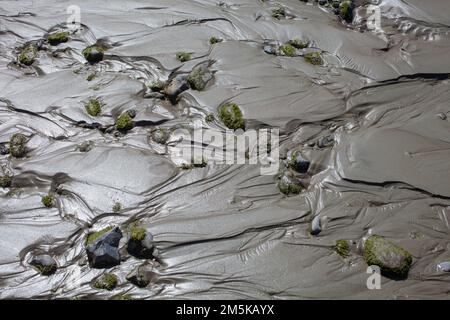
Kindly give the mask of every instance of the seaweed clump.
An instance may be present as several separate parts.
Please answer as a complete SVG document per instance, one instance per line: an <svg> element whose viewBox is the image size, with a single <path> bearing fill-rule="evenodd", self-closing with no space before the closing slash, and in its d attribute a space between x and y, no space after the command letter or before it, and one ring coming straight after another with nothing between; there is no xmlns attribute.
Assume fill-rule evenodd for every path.
<svg viewBox="0 0 450 320"><path fill-rule="evenodd" d="M93 288L106 290L110 291L114 289L117 285L118 284L118 280L117 276L111 273L106 273L102 275L102 276L95 280L93 284L92 283Z"/></svg>
<svg viewBox="0 0 450 320"><path fill-rule="evenodd" d="M211 45L219 43L223 41L223 39L215 37L216 36L212 36L211 38L210 36L209 42Z"/></svg>
<svg viewBox="0 0 450 320"><path fill-rule="evenodd" d="M61 43L64 43L68 41L69 39L69 33L67 32L57 32L48 35L47 40L51 45L55 46Z"/></svg>
<svg viewBox="0 0 450 320"><path fill-rule="evenodd" d="M91 98L85 106L85 108L88 114L91 116L95 117L99 115L101 111L101 105L100 101L96 98Z"/></svg>
<svg viewBox="0 0 450 320"><path fill-rule="evenodd" d="M0 188L7 188L11 187L12 181L12 176L8 174L4 174L6 175L0 176Z"/></svg>
<svg viewBox="0 0 450 320"><path fill-rule="evenodd" d="M134 224L131 224L129 229L130 233L130 239L136 242L140 242L140 241L144 240L144 239L146 235L146 230L143 228L137 225L137 223L132 223Z"/></svg>
<svg viewBox="0 0 450 320"><path fill-rule="evenodd" d="M297 49L304 49L308 47L309 46L309 42L307 41L303 41L299 39L293 39L288 41L288 44Z"/></svg>
<svg viewBox="0 0 450 320"><path fill-rule="evenodd" d="M229 102L222 106L219 110L219 117L222 122L230 129L236 130L237 129L245 129L245 120L244 120L242 112L237 104L232 102Z"/></svg>

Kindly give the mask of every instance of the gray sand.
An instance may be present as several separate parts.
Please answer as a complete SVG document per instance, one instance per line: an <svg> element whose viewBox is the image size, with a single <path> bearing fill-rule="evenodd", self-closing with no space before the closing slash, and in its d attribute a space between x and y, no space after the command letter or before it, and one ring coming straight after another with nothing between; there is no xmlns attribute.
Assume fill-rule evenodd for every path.
<svg viewBox="0 0 450 320"><path fill-rule="evenodd" d="M331 12L298 0L270 1L231 0L222 2L211 0L58 1L38 0L30 1L0 1L0 143L7 143L13 133L21 132L30 137L26 159L0 155L0 165L15 176L11 188L0 188L0 298L73 298L104 299L126 293L138 299L308 299L323 298L340 299L449 299L450 273L437 270L437 264L450 260L450 33L449 2L445 0L385 0L380 3L383 33L367 31L359 16L348 27ZM222 131L223 127L202 120L229 99L240 105L250 128L275 127L281 130L280 156L285 159L287 151L299 147L311 162L309 186L300 195L287 197L278 192L276 176L261 176L258 165L211 165L183 171L168 156L180 147L173 143L168 149L148 141L148 131L159 124L167 128L190 127L196 119L203 121L203 126ZM111 224L121 226L125 234L129 223L137 219L153 236L160 255L150 285L141 289L126 281L126 275L144 262L123 252L121 264L108 270L119 276L119 285L113 292L92 289L89 282L104 271L88 267L84 244L86 234ZM381 290L367 290L366 264L358 248L345 260L334 252L335 240L344 239L359 242L370 234L382 235L411 252L414 261L407 279L399 281L383 277ZM147 85L190 70L201 62L209 62L215 78L204 91L185 90L176 105L150 96ZM82 27L66 43L42 48L31 67L19 67L14 63L21 46L65 25L67 5L80 6ZM309 39L311 48L323 51L325 66L313 66L300 57L272 56L262 50L265 43L284 43L294 38ZM135 127L125 135L85 127L92 123L107 129L121 113L131 109L136 110ZM30 254L44 251L56 259L59 269L49 277L41 276L29 264ZM89 66L80 52L98 40L108 45L103 62ZM94 96L103 102L101 114L94 119L87 114L83 105ZM56 207L44 208L40 198L51 190L57 192ZM279 20L271 18L271 10L282 4L293 17ZM316 236L309 235L311 220L317 216L323 230ZM178 51L192 52L192 60L182 63L175 58ZM91 140L91 151L81 153L76 146ZM210 36L221 38L225 41L210 46ZM114 214L112 206L121 202L123 210ZM326 146L316 143L327 137L332 143ZM122 253L126 243L126 235L121 242ZM92 82L85 79L95 71Z"/></svg>

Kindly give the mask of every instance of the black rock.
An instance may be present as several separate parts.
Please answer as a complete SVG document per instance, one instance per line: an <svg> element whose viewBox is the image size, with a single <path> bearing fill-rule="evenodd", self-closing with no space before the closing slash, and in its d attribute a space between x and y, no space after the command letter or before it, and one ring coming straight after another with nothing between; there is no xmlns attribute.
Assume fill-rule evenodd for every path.
<svg viewBox="0 0 450 320"><path fill-rule="evenodd" d="M94 64L99 62L102 61L104 56L103 49L97 46L93 45L84 49L82 53L85 58L90 64Z"/></svg>
<svg viewBox="0 0 450 320"><path fill-rule="evenodd" d="M9 154L9 150L8 146L4 144L0 144L0 155L4 155Z"/></svg>
<svg viewBox="0 0 450 320"><path fill-rule="evenodd" d="M291 159L289 163L289 166L299 173L307 173L308 170L310 166L310 162L304 158L303 157L299 151L296 151L292 153Z"/></svg>
<svg viewBox="0 0 450 320"><path fill-rule="evenodd" d="M138 267L129 274L127 275L126 279L135 285L141 288L143 288L149 285L151 281L155 278L156 278L156 274L153 270L154 268L153 263L149 263L151 264L145 264Z"/></svg>
<svg viewBox="0 0 450 320"><path fill-rule="evenodd" d="M50 256L45 254L42 255L34 256L30 263L30 265L31 265L37 269L41 274L47 276L52 274L56 272L57 268L57 264L55 260Z"/></svg>
<svg viewBox="0 0 450 320"><path fill-rule="evenodd" d="M149 259L153 257L154 256L155 248L153 237L150 233L147 232L144 239L140 241L135 241L137 240L130 239L127 246L127 250L129 253L137 258L142 259Z"/></svg>
<svg viewBox="0 0 450 320"><path fill-rule="evenodd" d="M86 247L89 263L92 268L109 268L114 266L120 264L120 256L118 248L119 243L122 236L122 231L117 227L112 230L99 237L96 239Z"/></svg>
<svg viewBox="0 0 450 320"><path fill-rule="evenodd" d="M165 94L172 103L176 103L179 94L189 89L188 79L187 81L188 76L184 75L179 75L174 78L171 81L164 91Z"/></svg>
<svg viewBox="0 0 450 320"><path fill-rule="evenodd" d="M132 109L131 109L127 111L128 115L132 118L135 118L137 114L136 110Z"/></svg>

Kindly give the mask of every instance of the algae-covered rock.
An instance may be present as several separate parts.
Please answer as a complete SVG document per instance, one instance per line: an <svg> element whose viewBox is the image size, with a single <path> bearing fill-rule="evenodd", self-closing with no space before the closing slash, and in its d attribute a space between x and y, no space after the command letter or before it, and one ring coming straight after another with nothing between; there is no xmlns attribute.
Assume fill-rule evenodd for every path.
<svg viewBox="0 0 450 320"><path fill-rule="evenodd" d="M155 247L153 240L153 236L143 228L135 223L130 225L129 230L130 236L127 247L127 251L132 255L138 258L143 259L147 259L152 258L154 253Z"/></svg>
<svg viewBox="0 0 450 320"><path fill-rule="evenodd" d="M293 39L288 41L288 44L297 49L304 49L308 47L309 46L309 42L308 41L304 41L299 39Z"/></svg>
<svg viewBox="0 0 450 320"><path fill-rule="evenodd" d="M280 48L281 53L285 56L291 57L295 56L296 52L296 51L295 47L290 44L285 44L286 45L282 45Z"/></svg>
<svg viewBox="0 0 450 320"><path fill-rule="evenodd" d="M279 7L277 8L272 10L272 17L278 20L279 20L286 17L286 12L284 8L283 7Z"/></svg>
<svg viewBox="0 0 450 320"><path fill-rule="evenodd" d="M120 256L118 248L119 242L122 237L122 233L118 227L114 228L111 226L96 232L89 234L86 240L86 249L90 266L94 268L109 268L114 266L120 264Z"/></svg>
<svg viewBox="0 0 450 320"><path fill-rule="evenodd" d="M187 78L189 77L186 75L178 75L172 79L169 84L165 87L164 92L164 93L172 103L176 103L178 99L178 96L183 92L189 89L189 84Z"/></svg>
<svg viewBox="0 0 450 320"><path fill-rule="evenodd" d="M126 279L135 285L141 288L143 288L149 285L152 280L156 275L154 271L153 263L148 264L148 263L138 266L138 267L127 275Z"/></svg>
<svg viewBox="0 0 450 320"><path fill-rule="evenodd" d="M321 52L310 52L304 55L304 57L305 61L313 65L323 65L324 62L320 53Z"/></svg>
<svg viewBox="0 0 450 320"><path fill-rule="evenodd" d="M43 196L41 201L44 206L48 208L52 208L55 204L55 199L53 195L52 194L48 194L48 195Z"/></svg>
<svg viewBox="0 0 450 320"><path fill-rule="evenodd" d="M0 177L0 188L7 188L11 187L12 181L12 175L6 174L1 176Z"/></svg>
<svg viewBox="0 0 450 320"><path fill-rule="evenodd" d="M166 144L170 137L170 132L168 129L162 128L156 128L151 131L150 134L151 139L159 144L163 144L162 145Z"/></svg>
<svg viewBox="0 0 450 320"><path fill-rule="evenodd" d="M192 70L187 79L188 82L191 88L195 90L201 91L205 88L207 84L213 77L212 73L209 70L204 64L197 66Z"/></svg>
<svg viewBox="0 0 450 320"><path fill-rule="evenodd" d="M19 63L24 65L29 66L36 60L38 53L38 49L36 45L32 43L24 47L18 57L18 61Z"/></svg>
<svg viewBox="0 0 450 320"><path fill-rule="evenodd" d="M159 92L163 91L166 85L166 82L158 80L153 82L148 87L154 92Z"/></svg>
<svg viewBox="0 0 450 320"><path fill-rule="evenodd" d="M106 290L110 291L114 289L117 285L118 284L118 280L117 276L111 273L105 273L94 281L92 284L92 287L98 289Z"/></svg>
<svg viewBox="0 0 450 320"><path fill-rule="evenodd" d="M396 245L390 241L378 235L373 235L366 240L364 247L364 259L368 265L375 265L380 267L382 273L386 275L401 278L406 278L412 263L412 257L410 253L404 249Z"/></svg>
<svg viewBox="0 0 450 320"><path fill-rule="evenodd" d="M342 19L348 23L350 23L353 21L354 15L354 6L351 1L343 1L339 6L339 15Z"/></svg>
<svg viewBox="0 0 450 320"><path fill-rule="evenodd" d="M116 129L120 131L127 131L132 129L134 125L132 118L128 112L123 112L116 121Z"/></svg>
<svg viewBox="0 0 450 320"><path fill-rule="evenodd" d="M223 39L215 37L216 36L211 36L213 37L210 37L209 41L211 45L219 43L223 41Z"/></svg>
<svg viewBox="0 0 450 320"><path fill-rule="evenodd" d="M86 48L82 51L82 53L84 57L89 63L94 64L99 62L103 60L105 49L102 47L95 45L93 45Z"/></svg>
<svg viewBox="0 0 450 320"><path fill-rule="evenodd" d="M244 120L242 112L237 104L232 102L230 102L225 104L219 108L219 117L220 119L225 125L227 127L234 130L239 129L245 129L245 120Z"/></svg>
<svg viewBox="0 0 450 320"><path fill-rule="evenodd" d="M281 192L286 195L295 195L300 193L303 188L303 186L301 182L287 171L281 177L278 183L278 187L280 191Z"/></svg>
<svg viewBox="0 0 450 320"><path fill-rule="evenodd" d="M345 257L344 258L349 256L350 247L348 241L346 240L337 240L336 242L335 249L336 253L340 255L341 257Z"/></svg>
<svg viewBox="0 0 450 320"><path fill-rule="evenodd" d="M39 255L32 258L30 265L34 267L41 275L47 276L51 275L55 273L57 269L57 264L55 260L50 256L45 254L41 255Z"/></svg>
<svg viewBox="0 0 450 320"><path fill-rule="evenodd" d="M100 101L96 98L91 98L85 106L86 111L89 115L94 117L99 115L101 111L101 105Z"/></svg>
<svg viewBox="0 0 450 320"><path fill-rule="evenodd" d="M67 32L57 32L55 33L50 34L47 36L47 40L51 45L55 46L61 43L67 42L69 39L69 33Z"/></svg>
<svg viewBox="0 0 450 320"><path fill-rule="evenodd" d="M26 145L28 141L28 137L23 134L19 133L13 134L10 140L9 150L11 155L17 158L20 158L25 157L26 153L27 153L27 149Z"/></svg>
<svg viewBox="0 0 450 320"><path fill-rule="evenodd" d="M191 60L192 58L192 57L191 53L185 52L178 52L176 55L177 59L181 62L185 62Z"/></svg>

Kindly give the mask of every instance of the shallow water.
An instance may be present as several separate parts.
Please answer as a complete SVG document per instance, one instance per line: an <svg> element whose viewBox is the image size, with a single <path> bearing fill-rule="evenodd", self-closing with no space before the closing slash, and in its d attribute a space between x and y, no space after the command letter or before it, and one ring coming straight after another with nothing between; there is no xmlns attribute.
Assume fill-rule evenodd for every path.
<svg viewBox="0 0 450 320"><path fill-rule="evenodd" d="M6 143L18 131L30 136L28 157L21 159L0 155L1 165L14 176L11 188L0 190L0 298L31 298L44 299L73 298L105 299L123 293L145 299L254 298L276 299L353 298L363 299L448 298L450 274L436 270L439 262L450 261L450 65L449 2L444 0L381 0L381 30L374 32L366 29L363 16L357 16L352 26L344 24L336 15L314 4L297 1L204 0L78 1L1 1L0 5L0 143ZM183 170L169 157L179 149L174 138L167 148L148 140L148 131L154 127L191 128L197 125L222 132L226 129L219 121L205 122L205 117L230 99L240 105L250 128L279 127L282 160L290 149L300 149L311 162L309 186L300 195L287 197L278 192L276 175L261 175L259 165L224 165L210 163L206 167ZM128 223L137 219L153 234L159 254L151 285L140 289L125 280L126 275L144 262L122 252L123 263L109 270L119 276L119 286L112 292L93 289L89 282L104 271L89 268L83 242L88 233L114 223L126 231ZM415 258L407 280L397 281L383 277L381 290L366 289L366 265L357 247L345 260L332 249L338 238L359 242L370 234L383 235L409 251ZM215 78L204 91L186 90L177 104L149 96L148 84L188 72L201 62L208 62ZM48 32L64 28L69 4L81 7L81 27L67 43L41 48L37 61L30 67L18 67L14 62L23 44L44 38ZM323 51L324 66L311 66L302 58L271 55L263 52L264 43L284 43L295 38L309 39L312 48ZM115 134L89 127L93 122L107 128L124 110L136 109L135 127L126 134ZM29 264L30 254L46 251L58 261L58 271L50 277L41 276ZM80 51L99 40L108 46L104 61L94 65L87 64ZM99 97L104 104L101 115L94 120L83 109L90 97ZM57 205L50 209L43 207L40 198L51 190L57 191ZM271 10L283 5L291 18L278 20L271 17ZM321 219L322 231L316 237L309 234L312 219ZM193 59L182 64L175 58L178 51L193 52ZM91 140L91 151L80 152L77 146ZM111 208L119 201L125 209L115 214ZM210 36L221 37L224 41L210 46ZM96 75L92 82L85 79L94 71ZM122 237L121 247L125 247L127 235Z"/></svg>

